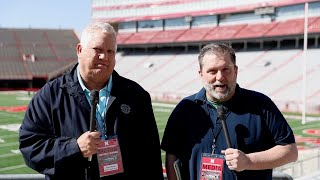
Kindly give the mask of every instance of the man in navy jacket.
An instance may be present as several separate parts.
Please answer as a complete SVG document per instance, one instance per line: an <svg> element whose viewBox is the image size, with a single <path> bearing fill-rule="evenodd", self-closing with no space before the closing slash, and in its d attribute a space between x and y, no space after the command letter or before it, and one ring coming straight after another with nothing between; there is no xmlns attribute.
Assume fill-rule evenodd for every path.
<svg viewBox="0 0 320 180"><path fill-rule="evenodd" d="M19 132L20 149L27 165L37 171L46 175L46 179L106 179L110 180L129 179L163 179L159 136L153 112L149 93L136 83L121 76L115 71L116 35L114 30L110 24L97 22L89 25L84 31L81 37L81 42L77 45L78 62L69 74L64 75L48 83L34 96L29 105ZM102 137L111 137L117 136L122 157L123 171L124 172L100 178L96 153ZM100 94L105 89L104 97L99 97L99 104L104 102L106 106L100 114L103 120L103 132L98 130L93 132L89 132L90 120L90 90L99 90ZM92 161L90 171L88 171L88 157L92 157ZM101 101L106 99L110 101Z"/></svg>

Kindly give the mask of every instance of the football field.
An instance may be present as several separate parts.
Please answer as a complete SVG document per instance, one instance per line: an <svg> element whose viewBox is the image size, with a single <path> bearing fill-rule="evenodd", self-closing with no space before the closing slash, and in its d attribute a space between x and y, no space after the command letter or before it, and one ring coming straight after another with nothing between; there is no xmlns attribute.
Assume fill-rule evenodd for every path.
<svg viewBox="0 0 320 180"><path fill-rule="evenodd" d="M0 174L24 174L29 173L34 174L35 172L26 166L18 148L18 129L23 118L26 107L33 95L26 92L1 92L0 95ZM314 116L310 118L314 120L302 125L301 123L301 119L298 114L286 114L287 119L294 131L299 149L316 148L320 146L320 120L318 120L320 116ZM160 138L161 140L167 120L175 105L157 103L153 103L153 108L157 122ZM162 152L163 161L164 159L164 152Z"/></svg>

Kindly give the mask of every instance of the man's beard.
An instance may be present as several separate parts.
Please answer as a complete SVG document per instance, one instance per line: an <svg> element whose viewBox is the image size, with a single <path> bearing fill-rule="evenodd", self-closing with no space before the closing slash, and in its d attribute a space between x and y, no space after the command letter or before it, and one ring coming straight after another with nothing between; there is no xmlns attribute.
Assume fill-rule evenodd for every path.
<svg viewBox="0 0 320 180"><path fill-rule="evenodd" d="M213 83L211 83L211 84L202 79L200 80L202 81L204 88L205 88L207 93L208 93L219 102L223 102L230 99L234 92L236 87L236 80L232 83L228 85L227 83L226 87L227 85L226 90L225 92L219 92L215 91L214 86L221 85L225 85L219 82Z"/></svg>

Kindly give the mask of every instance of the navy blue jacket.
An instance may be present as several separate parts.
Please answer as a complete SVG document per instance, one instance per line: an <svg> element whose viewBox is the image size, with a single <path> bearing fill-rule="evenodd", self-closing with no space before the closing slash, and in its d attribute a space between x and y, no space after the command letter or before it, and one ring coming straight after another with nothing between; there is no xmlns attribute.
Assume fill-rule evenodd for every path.
<svg viewBox="0 0 320 180"><path fill-rule="evenodd" d="M206 99L204 88L196 94L185 98L179 103L170 116L166 126L161 146L167 153L175 155L182 163L182 175L184 180L197 180L199 176L199 171L202 153L212 153L213 140L215 139L216 148L214 154L220 154L222 150L227 149L227 145L222 128L221 122L217 116L217 111ZM260 93L240 88L237 84L236 92L233 98L224 105L227 109L226 122L231 141L231 146L244 152L249 153L267 150L277 145L281 145L290 144L295 142L293 132L285 119L274 103L266 96ZM272 168L265 170L247 170L237 173L237 179L240 180L254 179L263 180L272 180ZM228 180L236 179L236 177L224 163L224 170L223 179Z"/></svg>
<svg viewBox="0 0 320 180"><path fill-rule="evenodd" d="M46 179L75 179L80 180L85 178L85 170L87 167L87 159L83 157L76 141L80 135L89 130L90 118L90 105L79 83L77 76L76 65L69 74L64 75L48 83L34 96L29 105L20 129L19 134L20 149L27 165L33 169L46 175ZM111 96L117 97L111 105L106 115L106 119L107 135L114 135L114 131L118 136L122 157L124 169L124 173L102 178L101 179L115 180L126 179L163 179L159 136L153 112L149 93L136 83L120 76L114 71L113 74L113 86L111 92ZM96 157L94 154L93 158L92 179L99 179L99 171ZM123 109L125 106L130 108Z"/></svg>

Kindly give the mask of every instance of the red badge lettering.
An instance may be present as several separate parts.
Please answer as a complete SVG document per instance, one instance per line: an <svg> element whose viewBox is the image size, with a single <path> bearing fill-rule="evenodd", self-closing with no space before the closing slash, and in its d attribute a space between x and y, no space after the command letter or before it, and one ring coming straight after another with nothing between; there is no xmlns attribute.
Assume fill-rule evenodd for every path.
<svg viewBox="0 0 320 180"><path fill-rule="evenodd" d="M100 174L100 178L101 177L107 176L120 173L124 172L121 154L120 147L118 143L118 139L115 137L110 139L101 141L98 150L97 155L99 167Z"/></svg>
<svg viewBox="0 0 320 180"><path fill-rule="evenodd" d="M215 157L203 156L201 161L200 174L200 180L222 180L223 170L224 159L223 158Z"/></svg>

